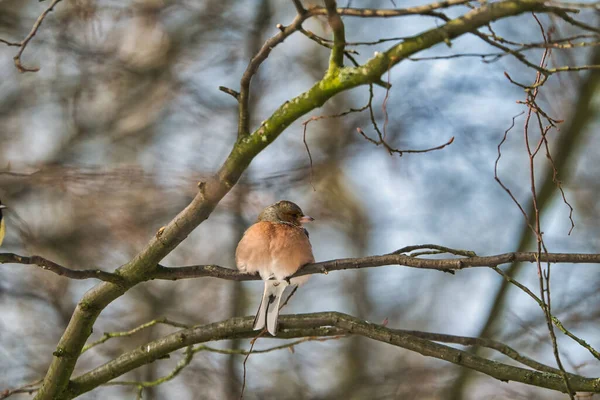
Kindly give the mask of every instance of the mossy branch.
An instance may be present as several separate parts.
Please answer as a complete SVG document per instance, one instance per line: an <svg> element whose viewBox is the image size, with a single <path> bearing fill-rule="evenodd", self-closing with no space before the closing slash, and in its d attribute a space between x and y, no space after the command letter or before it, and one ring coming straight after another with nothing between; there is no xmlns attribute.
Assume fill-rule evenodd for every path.
<svg viewBox="0 0 600 400"><path fill-rule="evenodd" d="M328 337L348 334L361 336L402 348L478 371L505 382L514 381L558 391L564 391L564 382L562 376L555 369L536 362L520 354L510 347L494 341L440 334L392 329L337 312L327 312L311 314L287 315L280 317L280 331L277 336L278 339L321 336ZM251 338L257 335L252 329L253 317L243 317L182 330L146 344L72 380L68 387L66 398L73 398L91 390L129 371L157 360L176 350L204 342L229 339ZM513 359L537 370L527 369L487 359L435 342L455 343L489 347L501 352ZM579 392L600 392L600 380L569 374L568 378L572 388Z"/></svg>

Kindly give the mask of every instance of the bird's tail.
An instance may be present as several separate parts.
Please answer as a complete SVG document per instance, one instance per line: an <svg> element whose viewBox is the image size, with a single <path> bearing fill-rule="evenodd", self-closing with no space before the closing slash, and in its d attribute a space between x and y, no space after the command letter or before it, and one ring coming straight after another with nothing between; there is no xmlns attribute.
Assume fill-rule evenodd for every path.
<svg viewBox="0 0 600 400"><path fill-rule="evenodd" d="M289 284L287 281L267 280L265 282L263 296L258 312L255 317L253 329L256 330L261 330L266 326L269 333L273 336L275 336L277 331L277 322L279 313L279 309L282 296L285 289Z"/></svg>

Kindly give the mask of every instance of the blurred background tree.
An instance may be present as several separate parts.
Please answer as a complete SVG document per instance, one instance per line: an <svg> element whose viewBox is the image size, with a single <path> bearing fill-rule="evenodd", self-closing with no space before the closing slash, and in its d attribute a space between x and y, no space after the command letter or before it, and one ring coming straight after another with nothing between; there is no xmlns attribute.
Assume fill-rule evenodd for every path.
<svg viewBox="0 0 600 400"><path fill-rule="evenodd" d="M298 12L292 3L269 0L237 1L138 0L122 1L77 0L58 3L21 56L22 65L41 67L37 73L22 73L12 64L17 47L0 47L0 197L10 208L3 251L40 255L72 268L99 268L110 272L132 259L155 233L195 198L198 182L212 175L229 153L238 131L238 102L217 87L237 88L250 58ZM235 244L263 207L280 199L292 199L318 221L309 228L317 260L384 254L409 244L434 243L490 254L535 248L520 211L493 178L497 147L514 115L525 109L523 89L506 80L505 71L517 82L533 82L536 71L511 56L480 56L500 51L473 34L418 53L422 60L405 61L382 77L393 89L374 86L373 113L392 148L424 149L455 139L451 146L431 153L396 155L362 138L356 128L376 138L369 110L303 124L312 116L331 115L363 107L369 99L369 88L362 85L336 97L290 126L281 137L258 156L241 179L208 220L162 261L163 265L215 264L232 266ZM544 316L537 304L489 269L471 269L455 275L410 268L377 268L316 276L298 291L285 313L304 313L334 310L395 328L494 338L546 364L555 365ZM245 399L467 399L564 398L564 394L521 384L507 385L480 374L470 374L451 364L359 337L311 343L248 358ZM569 212L552 183L552 169L541 162L537 178L551 187L542 193L544 241L551 252L599 252L598 160L598 72L582 71L550 76L537 101L550 116L567 121L548 135L565 193L575 210L575 228L569 237ZM39 269L2 266L0 276L0 391L43 378L51 357L79 299L95 283L65 279ZM162 316L191 326L254 313L262 284L209 279L176 281L153 281L136 286L105 309L94 326L93 340L107 332L128 330ZM326 71L331 50L296 32L275 49L251 81L250 130L260 125L279 105L311 87ZM244 356L202 352L171 381L143 389L144 399L182 398L239 399ZM553 268L553 311L569 328L597 348L600 344L595 328L600 321L600 277L594 264ZM549 66L599 65L597 3L589 3L578 18L587 25L575 26L554 15L538 16L552 38L576 37L557 46L535 46L521 53L537 65L545 47L553 47ZM374 20L344 17L347 42L394 41L347 48L360 64L399 41L444 23L433 14ZM520 131L509 134L500 163L500 175L522 204L530 204L529 169ZM0 38L17 43L24 38L49 2L0 1ZM79 358L76 375L175 329L159 325L90 350ZM496 23L485 38L512 48L545 40L530 13ZM587 376L600 376L600 364L585 350L559 334L558 343L566 370ZM175 357L140 367L122 378L133 381L153 381L172 372L179 358ZM136 393L130 387L104 386L81 398L132 398ZM309 18L302 27L324 38L333 37L326 15ZM537 270L530 264L510 270L537 294ZM339 6L396 9L394 1L352 1ZM248 349L247 339L218 344L225 349ZM445 13L453 19L477 4L466 3ZM404 8L428 4L416 1L396 5Z"/></svg>

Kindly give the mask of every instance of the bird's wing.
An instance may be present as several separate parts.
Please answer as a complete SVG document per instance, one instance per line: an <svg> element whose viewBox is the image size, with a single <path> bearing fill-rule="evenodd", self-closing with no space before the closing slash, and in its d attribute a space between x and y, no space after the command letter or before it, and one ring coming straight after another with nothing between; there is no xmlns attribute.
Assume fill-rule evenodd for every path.
<svg viewBox="0 0 600 400"><path fill-rule="evenodd" d="M268 272L265 277L264 274L271 263L271 257L269 247L271 232L271 222L259 222L254 224L246 230L236 249L236 266L240 271L248 273L260 273L263 279L269 279Z"/></svg>

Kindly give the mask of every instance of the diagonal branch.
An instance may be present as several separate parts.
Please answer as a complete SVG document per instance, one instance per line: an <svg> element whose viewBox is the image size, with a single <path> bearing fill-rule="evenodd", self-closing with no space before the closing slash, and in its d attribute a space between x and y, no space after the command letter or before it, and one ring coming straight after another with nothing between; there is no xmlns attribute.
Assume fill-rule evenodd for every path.
<svg viewBox="0 0 600 400"><path fill-rule="evenodd" d="M13 59L16 67L20 72L35 72L39 71L39 68L31 67L26 67L22 64L21 59L23 53L25 49L29 43L37 33L42 23L48 14L53 11L54 7L63 0L53 0L49 6L41 13L35 22L27 36L20 42L17 43L4 40L5 39L0 39L0 43L1 42L9 46L18 46L19 50Z"/></svg>
<svg viewBox="0 0 600 400"><path fill-rule="evenodd" d="M237 97L239 104L238 129L238 138L249 135L250 131L249 99L250 97L250 84L253 77L262 63L268 58L273 48L280 44L288 37L302 27L302 23L312 15L308 13L303 13L297 15L290 25L285 27L278 25L280 32L265 42L257 54L251 60L242 76L240 83L240 91Z"/></svg>

